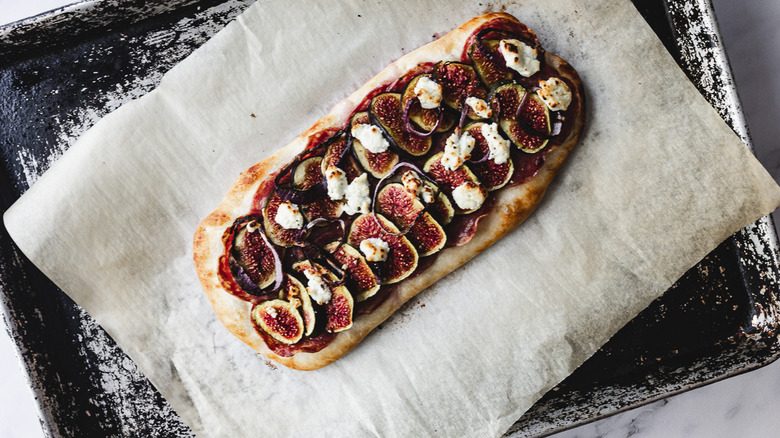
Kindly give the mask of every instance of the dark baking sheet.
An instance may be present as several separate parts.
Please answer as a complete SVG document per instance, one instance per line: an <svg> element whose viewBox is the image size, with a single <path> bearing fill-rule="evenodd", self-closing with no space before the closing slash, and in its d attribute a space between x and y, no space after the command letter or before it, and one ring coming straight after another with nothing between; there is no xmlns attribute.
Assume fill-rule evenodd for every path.
<svg viewBox="0 0 780 438"><path fill-rule="evenodd" d="M189 54L252 2L248 0L214 1L107 1L86 2L0 29L0 154L2 158L0 204L4 212L70 145L86 129L121 104L154 89L163 73ZM590 360L546 396L509 431L512 437L546 434L769 363L780 355L776 333L778 308L778 246L773 224L765 218L726 241L620 332ZM40 406L46 433L56 436L188 436L192 433L133 364L97 324L28 262L1 228L0 233L0 284L4 317L19 348ZM746 142L750 142L714 21L711 6L707 0L634 0L635 4L700 90Z"/></svg>

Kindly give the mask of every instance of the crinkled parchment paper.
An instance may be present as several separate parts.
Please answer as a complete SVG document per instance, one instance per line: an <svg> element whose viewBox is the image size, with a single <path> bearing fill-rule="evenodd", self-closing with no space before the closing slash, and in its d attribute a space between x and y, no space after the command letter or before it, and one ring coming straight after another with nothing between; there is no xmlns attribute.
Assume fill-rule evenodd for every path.
<svg viewBox="0 0 780 438"><path fill-rule="evenodd" d="M779 188L686 79L629 1L530 1L505 6L460 0L432 2L259 2L166 76L158 89L104 118L81 138L5 215L7 228L26 255L105 328L200 436L496 436L504 432L536 399L575 369L615 332L727 236L778 206ZM534 215L504 239L414 299L343 359L318 371L302 372L271 365L223 329L202 293L192 265L191 240L199 221L215 208L237 174L291 140L388 63L480 13L504 9L537 30L545 47L577 67L587 88L589 117L584 137Z"/></svg>

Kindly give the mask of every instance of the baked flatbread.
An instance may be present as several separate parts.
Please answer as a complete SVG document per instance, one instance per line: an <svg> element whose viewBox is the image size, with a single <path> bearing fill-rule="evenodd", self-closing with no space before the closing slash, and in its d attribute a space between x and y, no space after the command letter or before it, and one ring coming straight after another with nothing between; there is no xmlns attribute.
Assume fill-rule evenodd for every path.
<svg viewBox="0 0 780 438"><path fill-rule="evenodd" d="M194 259L199 279L218 317L231 332L255 350L288 367L303 370L317 369L339 359L411 298L488 247L530 216L580 136L585 118L583 85L575 70L562 59L543 50L535 34L515 18L505 13L492 13L473 18L446 35L394 61L296 139L240 175L218 207L200 225L194 237Z"/></svg>

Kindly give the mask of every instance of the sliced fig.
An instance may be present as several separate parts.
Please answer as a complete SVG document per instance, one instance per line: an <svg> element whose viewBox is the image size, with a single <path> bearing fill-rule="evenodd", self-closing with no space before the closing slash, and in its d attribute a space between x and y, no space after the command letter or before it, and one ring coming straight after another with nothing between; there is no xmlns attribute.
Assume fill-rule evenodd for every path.
<svg viewBox="0 0 780 438"><path fill-rule="evenodd" d="M279 206L283 201L275 192L267 198L266 203L263 209L263 224L267 237L276 245L284 247L290 247L295 243L299 230L295 229L286 229L277 223L275 219Z"/></svg>
<svg viewBox="0 0 780 438"><path fill-rule="evenodd" d="M488 93L480 81L473 67L466 64L455 62L444 62L437 64L434 68L434 74L437 81L443 88L443 101L450 107L460 112L468 97L476 97L485 100ZM470 107L467 114L472 119L481 119Z"/></svg>
<svg viewBox="0 0 780 438"><path fill-rule="evenodd" d="M377 196L377 211L388 219L401 229L408 229L406 236L418 251L420 257L431 255L443 247L446 242L446 235L440 224L429 214L423 211L425 207L416 196L408 192L402 184L392 183L382 187Z"/></svg>
<svg viewBox="0 0 780 438"><path fill-rule="evenodd" d="M401 105L401 94L395 93L383 93L373 98L369 106L369 115L372 120L376 120L383 130L393 141L398 147L413 156L421 156L426 154L430 149L432 145L432 141L430 137L419 137L407 131L403 119L403 109Z"/></svg>
<svg viewBox="0 0 780 438"><path fill-rule="evenodd" d="M368 213L357 217L352 223L348 238L348 244L358 249L361 242L368 238L378 238L389 244L390 249L387 259L383 262L374 263L374 267L380 271L379 275L384 284L391 284L402 280L412 274L417 266L419 257L417 251L407 238L389 233L385 230L398 234L398 229L387 219L382 216ZM377 221L381 221L381 227Z"/></svg>
<svg viewBox="0 0 780 438"><path fill-rule="evenodd" d="M303 284L298 280L290 275L286 275L279 293L279 298L288 301L294 307L299 309L303 319L305 329L304 336L308 336L312 334L315 326L316 320L315 312L310 298Z"/></svg>
<svg viewBox="0 0 780 438"><path fill-rule="evenodd" d="M308 204L301 206L302 213L307 222L319 218L328 218L341 216L343 204L341 201L335 201L326 196L318 199Z"/></svg>
<svg viewBox="0 0 780 438"><path fill-rule="evenodd" d="M446 243L447 239L445 231L439 223L427 212L423 212L410 229L406 235L412 244L417 248L420 257L429 256L439 251Z"/></svg>
<svg viewBox="0 0 780 438"><path fill-rule="evenodd" d="M248 223L239 230L236 235L233 242L233 257L250 279L258 288L263 289L273 284L276 278L275 271L275 259L272 251L265 242L259 229L259 225L252 221ZM246 230L248 225L251 231Z"/></svg>
<svg viewBox="0 0 780 438"><path fill-rule="evenodd" d="M415 102L410 105L408 115L410 120L421 129L427 132L435 128L437 132L443 132L451 129L456 121L456 117L451 112L447 111L441 112L440 108L424 109L419 102ZM405 88L402 97L402 108L406 107L408 101L417 98L414 90L419 80L423 77L433 78L433 74L423 74L413 77ZM439 117L443 118L436 128Z"/></svg>
<svg viewBox="0 0 780 438"><path fill-rule="evenodd" d="M533 153L537 152L544 148L548 142L547 137L551 131L550 115L546 106L535 93L525 97L526 91L522 86L515 84L504 84L495 89L490 98L491 107L499 112L499 125L511 141L524 152ZM518 109L522 104L522 107L518 115Z"/></svg>
<svg viewBox="0 0 780 438"><path fill-rule="evenodd" d="M391 183L382 187L377 195L375 210L388 219L401 229L406 229L412 225L423 210L424 206L416 196L408 192L402 184L396 183Z"/></svg>
<svg viewBox="0 0 780 438"><path fill-rule="evenodd" d="M439 184L440 189L450 194L454 189L462 184L466 181L472 181L479 184L479 181L475 174L470 170L469 165L464 164L454 170L447 170L441 163L442 151L430 157L426 162L423 168L424 172Z"/></svg>
<svg viewBox="0 0 780 438"><path fill-rule="evenodd" d="M379 290L380 286L376 277L362 254L355 248L347 244L343 244L336 250L338 243L334 242L326 247L326 250L333 253L335 259L345 267L346 275L345 285L352 294L356 301L360 302L372 296Z"/></svg>
<svg viewBox="0 0 780 438"><path fill-rule="evenodd" d="M453 206L446 194L440 192L435 202L430 206L428 211L437 222L442 225L447 225L453 218L455 211Z"/></svg>
<svg viewBox="0 0 780 438"><path fill-rule="evenodd" d="M358 160L363 169L364 169L376 178L381 178L387 175L392 168L396 165L399 159L398 155L390 150L379 153L373 153L365 148L359 140L353 138L353 143L352 147L355 156ZM356 124L370 124L368 112L359 112L354 114L350 122L350 127Z"/></svg>
<svg viewBox="0 0 780 438"><path fill-rule="evenodd" d="M505 162L501 164L497 164L494 160L490 159L483 160L481 159L490 155L489 147L485 138L482 134L482 127L486 124L483 122L475 122L468 125L464 128L464 132L469 132L475 140L475 147L472 153L472 157L476 162L469 163L469 167L477 177L483 186L489 191L497 190L505 185L510 180L514 170L513 163L511 157Z"/></svg>
<svg viewBox="0 0 780 438"><path fill-rule="evenodd" d="M302 161L296 168L293 177L293 186L299 190L306 190L321 182L324 178L321 166L323 159L324 158L316 156L314 157L310 157Z"/></svg>
<svg viewBox="0 0 780 438"><path fill-rule="evenodd" d="M331 291L332 295L330 300L326 306L327 321L326 330L332 333L336 333L344 331L352 327L353 321L354 300L348 289L344 285L334 287Z"/></svg>
<svg viewBox="0 0 780 438"><path fill-rule="evenodd" d="M346 152L345 150L347 146L346 136L343 134L330 143L321 161L321 173L324 175L327 168L332 165L337 167L341 167L339 163L340 159Z"/></svg>
<svg viewBox="0 0 780 438"><path fill-rule="evenodd" d="M304 323L303 319L296 308L290 302L280 299L274 299L255 305L251 312L251 317L255 325L276 340L286 344L294 344L300 340L304 333Z"/></svg>
<svg viewBox="0 0 780 438"><path fill-rule="evenodd" d="M505 65L506 63L499 51L500 40L486 39L482 39L472 44L468 50L468 54L473 63L476 71L486 86L490 87L502 81L510 81L513 77L513 71Z"/></svg>

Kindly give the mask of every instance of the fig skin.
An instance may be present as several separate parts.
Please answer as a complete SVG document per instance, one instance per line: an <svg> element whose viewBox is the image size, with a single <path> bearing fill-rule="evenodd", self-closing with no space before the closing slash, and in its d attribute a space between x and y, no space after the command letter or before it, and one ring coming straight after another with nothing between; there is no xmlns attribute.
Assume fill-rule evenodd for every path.
<svg viewBox="0 0 780 438"><path fill-rule="evenodd" d="M445 231L439 223L427 212L423 212L422 214L412 226L407 234L410 241L417 249L420 257L425 257L434 254L440 250L445 246L447 239Z"/></svg>
<svg viewBox="0 0 780 438"><path fill-rule="evenodd" d="M379 214L375 215L368 213L357 217L351 225L348 237L348 244L358 249L361 242L368 238L379 238L388 243L390 249L387 260L377 263L382 268L379 274L383 284L390 284L398 282L412 274L416 268L419 260L418 252L407 238L402 236L391 234L400 232L388 219ZM380 220L382 225L378 225Z"/></svg>
<svg viewBox="0 0 780 438"><path fill-rule="evenodd" d="M494 89L490 97L490 104L494 111L499 108L499 126L515 146L528 153L534 153L543 149L547 145L548 140L532 133L525 127L529 127L533 130L546 134L550 134L550 116L545 104L541 101L535 93L531 95L517 117L517 109L522 102L527 90L518 84L505 84Z"/></svg>
<svg viewBox="0 0 780 438"><path fill-rule="evenodd" d="M400 229L405 229L411 226L425 208L421 201L415 196L407 191L404 186L398 183L390 183L381 188L377 196L375 208L377 212L387 218L392 222Z"/></svg>
<svg viewBox="0 0 780 438"><path fill-rule="evenodd" d="M406 236L418 251L420 257L431 255L441 249L446 244L446 234L440 224L429 214L423 211L425 207L415 196L407 191L403 185L396 183L391 183L382 188L377 197L377 212L386 217L400 229L408 229Z"/></svg>
<svg viewBox="0 0 780 438"><path fill-rule="evenodd" d="M446 104L442 103L440 108L423 109L419 102L413 102L409 108L408 115L409 120L424 131L428 132L435 127L439 117L443 117L435 132L444 132L450 130L454 125L457 120L451 111L445 111ZM423 77L427 77L434 80L432 73L416 75L407 85L404 90L402 96L402 108L406 108L409 100L418 98L413 92L419 80Z"/></svg>
<svg viewBox="0 0 780 438"><path fill-rule="evenodd" d="M489 191L493 191L501 188L509 182L514 171L513 163L511 157L505 163L499 164L490 159L480 162L469 163L469 167L477 177L483 186ZM475 138L475 147L471 154L477 160L489 154L489 147L481 131L481 127L487 123L483 122L473 122L464 128L464 132L469 132L471 136Z"/></svg>
<svg viewBox="0 0 780 438"><path fill-rule="evenodd" d="M399 161L399 156L395 153L389 150L381 153L373 153L365 148L359 140L353 138L352 150L360 165L364 169L374 177L379 178L385 177ZM350 129L357 124L371 124L368 112L359 112L353 115L350 122Z"/></svg>
<svg viewBox="0 0 780 438"><path fill-rule="evenodd" d="M282 200L276 193L272 193L267 199L262 213L263 219L263 226L267 236L273 244L283 247L290 247L295 243L299 230L295 229L285 229L274 220Z"/></svg>
<svg viewBox="0 0 780 438"><path fill-rule="evenodd" d="M291 345L296 343L303 337L304 331L304 323L302 318L298 311L292 304L284 300L274 299L255 305L251 312L251 318L255 325L276 340L285 344Z"/></svg>
<svg viewBox="0 0 780 438"><path fill-rule="evenodd" d="M344 331L352 327L353 322L354 300L348 289L344 286L336 286L331 289L331 299L326 306L327 320L326 331L333 333Z"/></svg>
<svg viewBox="0 0 780 438"><path fill-rule="evenodd" d="M316 315L311 300L306 289L300 281L294 277L287 275L279 293L279 298L288 301L296 308L300 306L300 310L303 320L305 329L304 336L311 335L316 324Z"/></svg>
<svg viewBox="0 0 780 438"><path fill-rule="evenodd" d="M479 181L475 174L470 170L469 165L464 164L452 171L445 169L441 163L442 151L430 157L426 162L422 170L436 182L441 190L447 193L451 193L456 188L468 180L479 184Z"/></svg>
<svg viewBox="0 0 780 438"><path fill-rule="evenodd" d="M336 250L339 242L333 242L325 248L329 252L333 253L335 259L345 267L347 277L345 284L350 291L357 302L361 302L376 294L380 287L379 282L365 258L357 249L347 244L343 244Z"/></svg>
<svg viewBox="0 0 780 438"><path fill-rule="evenodd" d="M499 51L499 46L500 40L484 40L474 42L468 49L468 55L474 65L475 70L484 83L491 87L503 81L511 81L514 75L513 71L504 64L501 63L502 57Z"/></svg>
<svg viewBox="0 0 780 438"><path fill-rule="evenodd" d="M403 120L401 102L402 98L400 93L383 93L373 98L369 106L369 116L372 120L376 120L382 129L398 148L413 156L421 156L427 154L433 145L430 137L422 138L414 135L406 130Z"/></svg>
<svg viewBox="0 0 780 438"><path fill-rule="evenodd" d="M443 92L443 102L448 106L460 113L467 97L476 97L485 100L487 95L486 91L473 67L466 64L455 62L445 62L437 64L434 68L434 75L437 82L442 86ZM480 118L470 107L467 112L467 116L471 119L476 120Z"/></svg>
<svg viewBox="0 0 780 438"><path fill-rule="evenodd" d="M276 278L275 261L272 251L268 246L258 230L251 232L247 231L247 224L255 221L251 221L244 224L237 234L233 242L232 254L234 258L244 271L252 282L260 289L264 289L273 284ZM259 226L255 222L254 226Z"/></svg>
<svg viewBox="0 0 780 438"><path fill-rule="evenodd" d="M445 193L440 192L434 202L429 208L429 212L434 219L442 226L446 225L450 223L455 213L454 207Z"/></svg>

